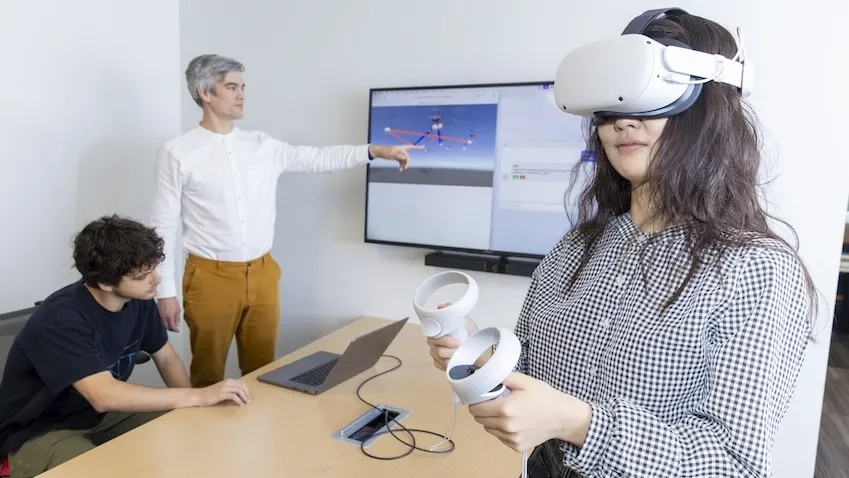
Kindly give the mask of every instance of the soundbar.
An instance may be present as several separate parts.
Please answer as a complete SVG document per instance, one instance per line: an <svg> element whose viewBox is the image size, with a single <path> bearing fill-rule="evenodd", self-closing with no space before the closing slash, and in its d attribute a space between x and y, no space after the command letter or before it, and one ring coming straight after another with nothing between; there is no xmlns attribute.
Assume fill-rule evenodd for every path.
<svg viewBox="0 0 849 478"><path fill-rule="evenodd" d="M430 266L451 269L456 269L530 277L539 264L540 259L520 258L516 257L478 254L440 251L425 254L425 265Z"/></svg>

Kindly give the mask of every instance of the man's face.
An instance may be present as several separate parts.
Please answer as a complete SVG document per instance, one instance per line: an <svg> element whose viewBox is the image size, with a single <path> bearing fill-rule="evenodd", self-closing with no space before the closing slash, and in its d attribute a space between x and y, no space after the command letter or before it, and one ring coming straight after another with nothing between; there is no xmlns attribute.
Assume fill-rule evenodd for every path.
<svg viewBox="0 0 849 478"><path fill-rule="evenodd" d="M154 267L147 267L132 271L123 277L118 285L111 288L111 292L122 298L129 299L149 300L154 298L158 285L161 281L160 277L156 272Z"/></svg>
<svg viewBox="0 0 849 478"><path fill-rule="evenodd" d="M200 92L202 99L206 102L209 109L215 114L220 117L232 120L241 119L244 114L245 84L241 72L229 72L217 83L214 94L210 92Z"/></svg>

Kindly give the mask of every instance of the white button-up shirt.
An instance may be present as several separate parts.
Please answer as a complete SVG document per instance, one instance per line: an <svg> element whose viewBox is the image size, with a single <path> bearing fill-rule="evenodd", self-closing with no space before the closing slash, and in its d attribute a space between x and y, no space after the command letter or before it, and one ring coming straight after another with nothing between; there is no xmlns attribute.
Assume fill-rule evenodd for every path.
<svg viewBox="0 0 849 478"><path fill-rule="evenodd" d="M368 145L344 145L324 147L294 146L261 132L244 131L236 128L228 134L219 134L199 126L162 146L157 153L156 187L152 215L152 224L164 240L165 258L158 271L162 278L157 294L157 298L176 297L176 259L185 252L213 260L246 261L260 257L271 249L275 227L276 207L276 191L279 175L285 171L329 171L355 167L369 162ZM182 224L183 249L178 252L177 234Z"/></svg>

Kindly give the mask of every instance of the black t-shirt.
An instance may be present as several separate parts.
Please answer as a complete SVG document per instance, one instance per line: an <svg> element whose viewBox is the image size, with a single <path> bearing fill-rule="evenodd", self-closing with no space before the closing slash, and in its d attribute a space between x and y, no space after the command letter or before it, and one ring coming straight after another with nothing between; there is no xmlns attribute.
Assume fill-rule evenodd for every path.
<svg viewBox="0 0 849 478"><path fill-rule="evenodd" d="M83 429L95 426L103 417L72 386L77 380L109 369L116 379L126 381L134 368L136 354L141 350L153 354L166 344L168 337L154 301L130 300L120 312L111 312L101 306L81 282L76 282L55 292L37 307L12 345L0 385L0 457L17 450L29 439L50 430L61 429Z"/></svg>

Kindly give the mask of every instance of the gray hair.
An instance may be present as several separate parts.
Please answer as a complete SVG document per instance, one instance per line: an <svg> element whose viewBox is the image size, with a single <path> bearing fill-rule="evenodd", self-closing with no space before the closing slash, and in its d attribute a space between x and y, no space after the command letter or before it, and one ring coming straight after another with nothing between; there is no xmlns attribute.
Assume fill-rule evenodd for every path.
<svg viewBox="0 0 849 478"><path fill-rule="evenodd" d="M233 71L244 72L245 68L243 64L233 59L213 54L206 54L198 56L191 60L187 67L185 74L188 88L193 99L198 106L202 106L202 102L198 90L209 92L214 94L216 84L228 73Z"/></svg>

